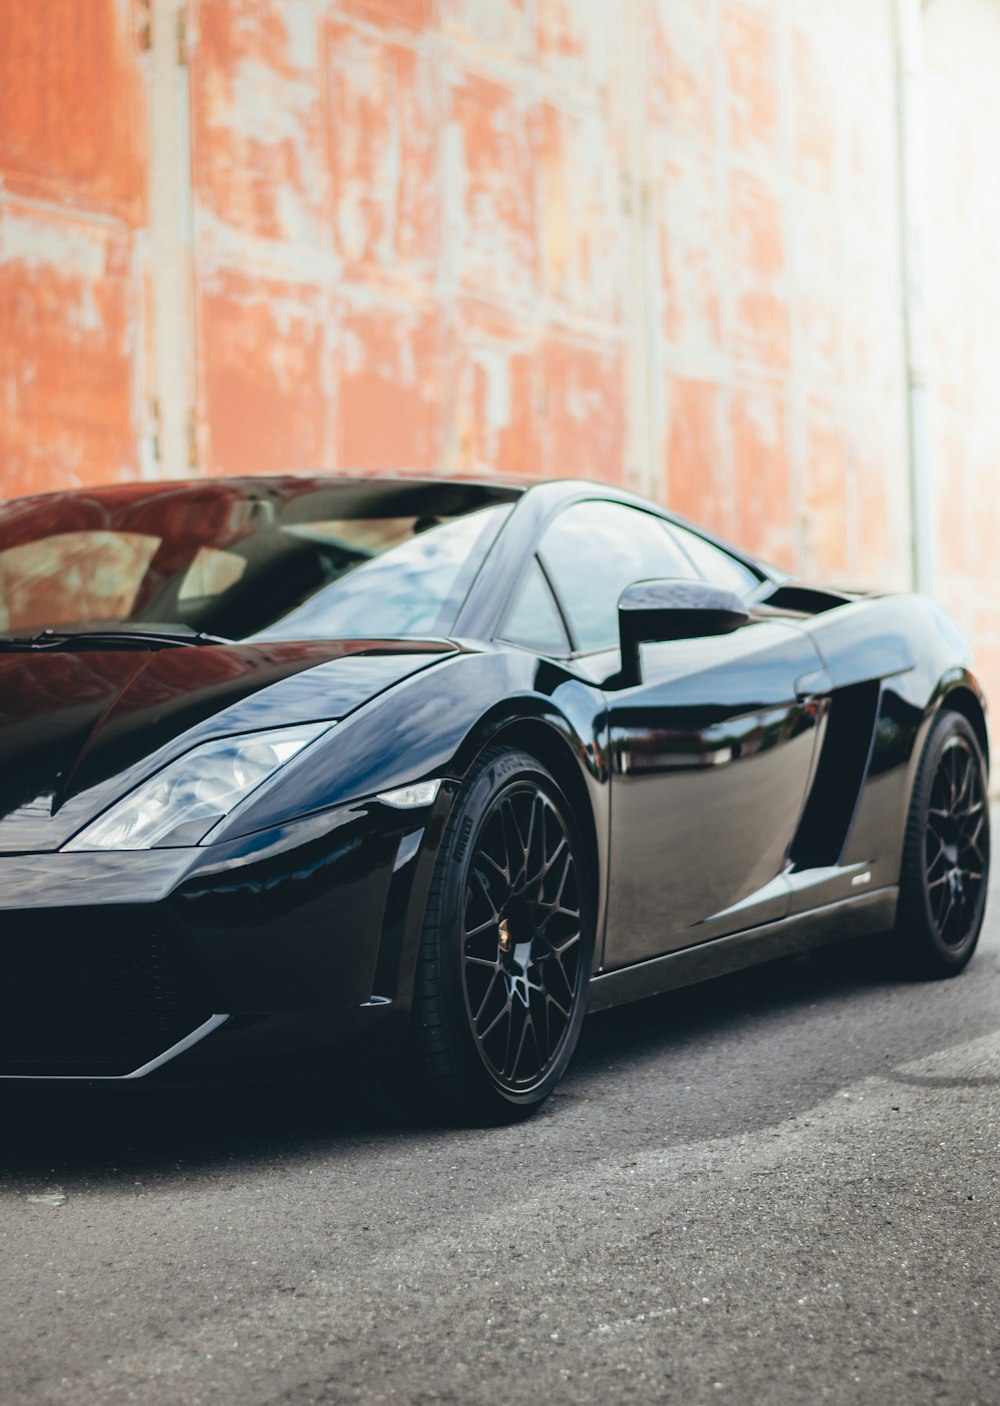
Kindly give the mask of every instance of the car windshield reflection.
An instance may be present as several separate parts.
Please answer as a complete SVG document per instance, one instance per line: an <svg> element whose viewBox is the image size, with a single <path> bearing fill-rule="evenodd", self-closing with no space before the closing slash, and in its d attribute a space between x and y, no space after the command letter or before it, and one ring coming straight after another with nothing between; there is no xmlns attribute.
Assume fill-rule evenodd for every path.
<svg viewBox="0 0 1000 1406"><path fill-rule="evenodd" d="M445 524L428 527L421 533L373 558L359 562L303 604L251 638L261 640L433 634L445 630L468 589L487 545L492 541L510 508L497 506Z"/></svg>
<svg viewBox="0 0 1000 1406"><path fill-rule="evenodd" d="M134 486L53 494L0 506L0 637L19 640L47 631L170 630L233 639L403 636L448 632L482 560L518 495L518 490L489 485L411 481L340 481L285 477L265 480Z"/></svg>

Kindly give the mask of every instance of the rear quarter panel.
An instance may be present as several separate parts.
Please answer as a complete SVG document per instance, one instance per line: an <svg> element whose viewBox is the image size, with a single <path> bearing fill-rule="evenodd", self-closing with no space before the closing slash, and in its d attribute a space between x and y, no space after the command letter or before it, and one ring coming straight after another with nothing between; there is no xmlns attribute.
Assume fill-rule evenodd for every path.
<svg viewBox="0 0 1000 1406"><path fill-rule="evenodd" d="M808 626L834 689L874 679L883 681L868 764L841 862L845 866L863 862L870 867L872 888L898 882L907 809L916 770L926 738L941 707L962 695L985 713L985 700L973 670L971 653L960 631L945 611L928 598L910 594L863 600L816 617Z"/></svg>

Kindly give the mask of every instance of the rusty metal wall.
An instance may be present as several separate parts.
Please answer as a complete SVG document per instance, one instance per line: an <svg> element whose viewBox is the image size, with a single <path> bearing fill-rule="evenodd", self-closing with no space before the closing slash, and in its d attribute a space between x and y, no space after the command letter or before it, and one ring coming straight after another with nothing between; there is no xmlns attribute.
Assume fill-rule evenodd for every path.
<svg viewBox="0 0 1000 1406"><path fill-rule="evenodd" d="M632 483L786 566L890 586L909 580L908 432L894 0L45 0L0 0L0 493L133 477L303 469L593 476ZM1000 566L996 565L998 405L988 369L998 365L1000 208L994 151L1000 123L989 75L1000 61L1000 8L990 0L935 0L926 19L929 331L938 587L983 652L987 676L1000 687Z"/></svg>
<svg viewBox="0 0 1000 1406"><path fill-rule="evenodd" d="M928 318L927 378L930 392L929 445L932 470L932 508L936 529L934 592L955 614L973 643L995 710L1000 704L1000 83L1000 5L994 0L950 0L928 6L925 13Z"/></svg>
<svg viewBox="0 0 1000 1406"><path fill-rule="evenodd" d="M614 5L499 0L392 3L365 0L325 7L296 0L199 0L192 77L199 407L199 463L224 472L323 463L349 472L383 470L622 475L625 444L624 248L621 41Z"/></svg>
<svg viewBox="0 0 1000 1406"><path fill-rule="evenodd" d="M141 38L130 13L114 0L46 0L44 6L0 0L0 491L7 495L100 478L116 478L135 471L144 370L143 263L140 250L146 218L146 119Z"/></svg>

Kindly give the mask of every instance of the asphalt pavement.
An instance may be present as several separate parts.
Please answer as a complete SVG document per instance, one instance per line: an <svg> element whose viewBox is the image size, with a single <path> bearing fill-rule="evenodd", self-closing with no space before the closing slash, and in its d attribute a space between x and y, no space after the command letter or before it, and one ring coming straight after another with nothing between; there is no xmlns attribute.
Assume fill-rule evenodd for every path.
<svg viewBox="0 0 1000 1406"><path fill-rule="evenodd" d="M0 1098L0 1385L2 1405L53 1403L412 1403L858 1403L993 1406L1000 1401L1000 894L995 896L981 949L963 978L945 983L893 983L855 947L786 961L589 1019L572 1072L544 1112L529 1123L496 1131L426 1130L358 1104L346 1072L342 1088L313 1084L123 1099L10 1095Z"/></svg>

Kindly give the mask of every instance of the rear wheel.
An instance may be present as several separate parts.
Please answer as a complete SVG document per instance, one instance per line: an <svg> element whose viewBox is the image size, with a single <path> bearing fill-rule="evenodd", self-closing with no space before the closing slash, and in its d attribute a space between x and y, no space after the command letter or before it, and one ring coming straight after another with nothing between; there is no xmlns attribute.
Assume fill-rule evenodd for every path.
<svg viewBox="0 0 1000 1406"><path fill-rule="evenodd" d="M963 716L945 711L937 720L925 745L911 799L902 862L899 906L893 941L904 969L918 976L945 977L958 974L970 960L978 941L985 911L990 859L990 823L985 762L976 734Z"/></svg>
<svg viewBox="0 0 1000 1406"><path fill-rule="evenodd" d="M579 1037L593 949L593 923L589 884L581 872L582 846L566 800L548 769L524 751L495 747L484 753L470 774L451 816L429 895L416 979L408 1079L411 1103L436 1116L480 1123L509 1122L540 1107L564 1073Z"/></svg>

